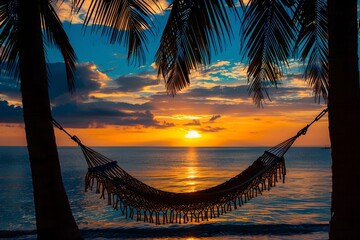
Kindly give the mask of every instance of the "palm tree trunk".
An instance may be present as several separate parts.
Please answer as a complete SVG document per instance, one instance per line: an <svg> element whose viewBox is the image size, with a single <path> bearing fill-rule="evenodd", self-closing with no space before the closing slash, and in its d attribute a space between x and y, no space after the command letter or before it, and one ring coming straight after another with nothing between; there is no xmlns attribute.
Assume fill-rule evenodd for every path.
<svg viewBox="0 0 360 240"><path fill-rule="evenodd" d="M26 136L32 175L38 239L81 239L78 227L72 215L70 207L62 181L59 161L54 134L48 93L47 74L41 28L39 5L40 0L20 0L18 3L18 36L20 76Z"/></svg>
<svg viewBox="0 0 360 240"><path fill-rule="evenodd" d="M330 239L358 239L360 231L360 195L359 191L360 173L360 143L359 139L360 135L360 111L358 58L357 0L351 0L343 1L335 0L328 0L329 38L329 128L332 151L332 170L333 180L330 231Z"/></svg>

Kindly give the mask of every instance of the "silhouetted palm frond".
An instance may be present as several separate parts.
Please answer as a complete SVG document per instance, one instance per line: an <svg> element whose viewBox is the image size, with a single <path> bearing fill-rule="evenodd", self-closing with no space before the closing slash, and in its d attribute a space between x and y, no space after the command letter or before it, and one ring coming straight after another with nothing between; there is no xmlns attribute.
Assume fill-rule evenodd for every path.
<svg viewBox="0 0 360 240"><path fill-rule="evenodd" d="M230 24L224 3L218 0L175 0L171 6L171 11L161 39L160 46L156 54L156 64L158 68L158 74L164 77L167 91L172 95L190 84L190 71L210 63L211 49L212 47L215 51L223 49L223 40L231 35L231 29ZM235 6L234 1L225 1L228 5Z"/></svg>
<svg viewBox="0 0 360 240"><path fill-rule="evenodd" d="M240 7L241 7L242 10L244 10L246 6L247 1L245 0L245 3L244 0L239 0L238 2ZM227 5L230 7L232 7L236 5L233 0L226 0Z"/></svg>
<svg viewBox="0 0 360 240"><path fill-rule="evenodd" d="M67 76L67 80L69 91L73 92L75 90L74 83L74 74L76 66L77 59L76 55L62 26L62 24L50 2L47 0L43 0L41 3L41 18L44 31L47 39L47 43L56 46L60 50L64 60L66 71Z"/></svg>
<svg viewBox="0 0 360 240"><path fill-rule="evenodd" d="M17 28L17 1L13 0L0 0L0 42L2 49L0 52L0 64L4 66L10 73L15 74L16 78L19 76L18 65L19 50ZM49 44L57 46L59 48L64 59L66 69L68 86L70 91L74 91L74 75L76 60L76 56L67 36L62 27L62 24L51 4L49 0L42 0L40 5L41 9L41 18L43 27L47 41Z"/></svg>
<svg viewBox="0 0 360 240"><path fill-rule="evenodd" d="M295 47L300 50L301 60L305 63L306 61L306 67L304 75L310 86L312 86L316 97L319 102L322 95L326 102L329 87L328 78L328 37L327 28L328 24L327 19L327 0L304 0L298 3L295 13L294 18L298 24L299 28L299 32Z"/></svg>
<svg viewBox="0 0 360 240"><path fill-rule="evenodd" d="M18 68L18 54L19 49L18 45L17 28L16 26L17 22L17 15L16 13L17 9L16 1L6 0L0 0L0 30L1 28L0 37L0 52L0 66L4 66L4 70L5 69L14 74L15 74L17 78L19 73Z"/></svg>
<svg viewBox="0 0 360 240"><path fill-rule="evenodd" d="M145 63L145 43L148 41L146 33L146 29L151 32L151 17L155 12L155 11L148 1L142 0L90 0L90 5L88 10L84 22L85 27L92 23L92 30L97 31L101 29L103 35L109 37L111 43L117 42L124 45L128 50L128 59L134 56L134 60L140 64ZM73 0L76 7L80 8L83 4L85 0ZM156 0L149 0L152 1L156 4Z"/></svg>
<svg viewBox="0 0 360 240"><path fill-rule="evenodd" d="M291 10L289 7L293 7L293 2L288 0L250 0L245 10L242 30L245 41L243 48L244 56L248 57L249 61L248 73L249 83L249 93L253 95L254 102L260 107L267 96L269 98L266 89L271 85L277 85L286 66L287 66L288 58L292 50L294 38L294 24L291 17Z"/></svg>

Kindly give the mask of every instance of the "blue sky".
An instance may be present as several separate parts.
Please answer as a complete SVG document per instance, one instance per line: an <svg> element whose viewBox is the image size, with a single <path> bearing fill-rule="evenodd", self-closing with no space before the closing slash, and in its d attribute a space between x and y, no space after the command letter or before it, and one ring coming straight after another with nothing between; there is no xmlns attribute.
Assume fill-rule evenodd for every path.
<svg viewBox="0 0 360 240"><path fill-rule="evenodd" d="M224 52L212 56L212 62L202 71L192 72L190 87L180 92L173 98L167 94L163 80L157 76L157 71L154 65L154 58L162 31L167 19L167 10L156 15L154 35L149 35L148 51L145 65L129 65L126 57L127 51L122 45L110 45L107 39L99 34L91 34L91 27L84 33L81 22L84 12L71 18L72 24L69 23L69 5L65 2L59 12L66 31L78 57L76 80L77 92L72 95L67 92L64 66L59 52L55 49L47 49L51 102L54 117L74 133L88 140L89 145L140 145L191 146L259 146L276 144L295 133L315 117L326 106L323 102L319 104L315 102L312 91L302 79L303 64L290 59L290 67L284 76L284 81L280 86L269 90L273 101L267 101L263 108L258 108L253 102L247 91L246 61L241 61L239 33L239 20L231 17L234 38L227 44ZM6 134L9 138L0 140L0 145L25 145L21 112L21 99L18 84L4 73L0 77L0 134ZM310 145L323 146L328 144L327 121L325 117L304 140L299 141L299 145ZM58 145L69 145L74 144L57 132ZM198 132L201 137L194 139L183 138L190 130ZM166 1L162 1L165 7Z"/></svg>

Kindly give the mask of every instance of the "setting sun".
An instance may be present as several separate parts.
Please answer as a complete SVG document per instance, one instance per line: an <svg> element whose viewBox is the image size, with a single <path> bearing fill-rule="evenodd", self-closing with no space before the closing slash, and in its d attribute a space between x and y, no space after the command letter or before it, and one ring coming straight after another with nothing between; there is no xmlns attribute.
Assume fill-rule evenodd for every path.
<svg viewBox="0 0 360 240"><path fill-rule="evenodd" d="M183 137L191 139L194 138L200 138L201 136L198 132L194 130L189 130L191 131L187 131L189 132Z"/></svg>

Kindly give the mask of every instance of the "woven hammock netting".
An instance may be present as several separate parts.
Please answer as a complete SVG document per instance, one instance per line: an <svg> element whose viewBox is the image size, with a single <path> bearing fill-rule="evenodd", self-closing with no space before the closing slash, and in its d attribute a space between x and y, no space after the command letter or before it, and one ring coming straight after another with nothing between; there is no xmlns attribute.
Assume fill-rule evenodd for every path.
<svg viewBox="0 0 360 240"><path fill-rule="evenodd" d="M267 150L248 167L242 172L225 182L210 188L194 192L178 193L163 191L150 186L142 182L129 174L114 161L86 146L75 136L70 135L59 123L53 120L54 125L67 134L80 146L85 157L88 167L88 171L85 177L85 189L95 190L103 198L107 197L109 205L118 210L127 218L136 219L134 220L158 224L197 222L219 217L229 211L236 209L246 203L251 199L260 195L266 190L270 190L280 180L284 182L286 173L285 162L284 155L293 144L298 137L305 134L310 125L319 120L327 111L325 108L312 122L302 129L294 136L275 146Z"/></svg>

